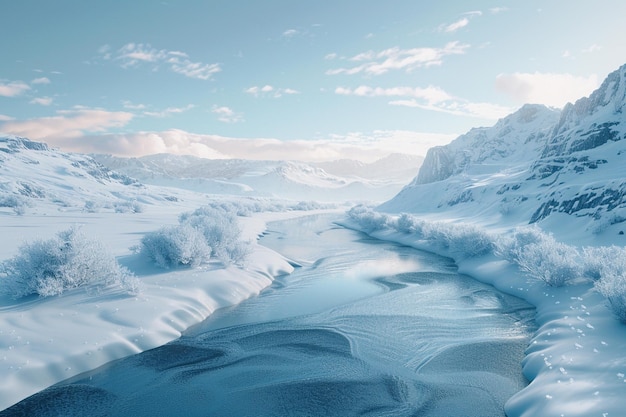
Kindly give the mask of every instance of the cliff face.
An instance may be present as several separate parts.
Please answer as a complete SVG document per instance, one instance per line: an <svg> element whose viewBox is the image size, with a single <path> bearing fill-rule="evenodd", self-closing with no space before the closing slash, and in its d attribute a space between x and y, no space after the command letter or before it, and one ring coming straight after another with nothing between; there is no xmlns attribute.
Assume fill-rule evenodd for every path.
<svg viewBox="0 0 626 417"><path fill-rule="evenodd" d="M486 128L476 128L461 136L451 143L445 146L430 149L419 172L413 184L425 184L443 180L453 175L460 174L478 165L489 165L494 166L505 164L511 160L531 160L537 157L544 144L550 130L558 119L559 111L540 105L525 105L521 109L501 120L492 127Z"/></svg>
<svg viewBox="0 0 626 417"><path fill-rule="evenodd" d="M463 213L492 213L494 218L508 219L531 223L549 221L556 214L569 215L571 219L583 219L590 229L598 230L626 222L626 65L609 75L599 88L589 96L567 105L561 112L536 105L526 105L516 112L499 121L493 127L473 129L446 146L434 148L429 151L417 177L394 198L381 206L381 210L401 212L459 211Z"/></svg>

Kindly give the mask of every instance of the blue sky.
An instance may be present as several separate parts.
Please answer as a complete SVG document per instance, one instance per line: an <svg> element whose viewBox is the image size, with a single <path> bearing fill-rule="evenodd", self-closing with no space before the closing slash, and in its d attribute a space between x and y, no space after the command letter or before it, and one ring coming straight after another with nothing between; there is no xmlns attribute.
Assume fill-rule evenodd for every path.
<svg viewBox="0 0 626 417"><path fill-rule="evenodd" d="M69 151L110 153L131 156L165 152L212 157L313 160L351 158L371 160L396 151L423 155L428 147L446 143L473 127L490 125L528 101L557 107L591 93L609 73L626 63L626 3L622 0L572 1L514 1L320 0L118 1L22 0L3 3L0 78L0 132L25 136Z"/></svg>

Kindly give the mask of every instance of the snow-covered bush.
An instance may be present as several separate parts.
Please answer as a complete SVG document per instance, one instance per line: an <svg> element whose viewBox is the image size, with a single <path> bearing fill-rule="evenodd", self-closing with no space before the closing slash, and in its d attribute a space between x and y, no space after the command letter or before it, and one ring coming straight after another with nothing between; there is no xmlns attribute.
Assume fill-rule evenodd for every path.
<svg viewBox="0 0 626 417"><path fill-rule="evenodd" d="M26 198L19 195L12 194L8 195L0 195L0 207L12 208L16 215L22 215L26 213L26 209L29 205L29 201Z"/></svg>
<svg viewBox="0 0 626 417"><path fill-rule="evenodd" d="M143 206L139 202L135 201L126 201L122 202L115 202L114 207L116 213L143 213Z"/></svg>
<svg viewBox="0 0 626 417"><path fill-rule="evenodd" d="M21 245L18 255L2 263L2 290L15 298L19 298L34 294L42 296L49 296L58 295L69 289L80 287L94 287L98 288L115 285L131 293L138 292L139 282L129 271L118 264L113 256L109 255L100 242L88 239L78 228L71 228L57 234L54 238L47 240L39 240Z"/></svg>
<svg viewBox="0 0 626 417"><path fill-rule="evenodd" d="M206 206L198 209L190 213L184 213L180 216L179 221L181 225L188 225L199 231L204 237L205 241L212 250L216 257L226 264L231 263L241 263L245 258L249 252L249 243L241 241L241 233L236 216L231 212L217 209Z"/></svg>
<svg viewBox="0 0 626 417"><path fill-rule="evenodd" d="M476 257L485 255L493 251L493 238L488 234L479 228L469 224L462 224L438 222L432 222L422 227L423 233L428 240L439 242L447 248L455 255L466 258Z"/></svg>
<svg viewBox="0 0 626 417"><path fill-rule="evenodd" d="M600 280L596 282L595 287L609 302L611 308L620 321L626 323L626 273L623 273L615 275L611 274L604 275ZM626 264L621 266L626 267Z"/></svg>
<svg viewBox="0 0 626 417"><path fill-rule="evenodd" d="M395 223L395 228L398 232L402 233L411 234L421 233L424 221L419 220L409 214L402 213Z"/></svg>
<svg viewBox="0 0 626 417"><path fill-rule="evenodd" d="M602 246L600 247L584 247L582 250L582 256L583 274L588 277L596 281L607 275L613 275L626 274L626 268L624 266L626 255L626 248L614 246Z"/></svg>
<svg viewBox="0 0 626 417"><path fill-rule="evenodd" d="M365 231L370 232L387 229L391 224L391 218L387 215L376 211L363 205L357 205L348 211L348 216L359 224Z"/></svg>
<svg viewBox="0 0 626 417"><path fill-rule="evenodd" d="M84 211L88 213L98 213L100 210L102 206L101 204L97 202L92 200L87 200L84 205L83 210Z"/></svg>
<svg viewBox="0 0 626 417"><path fill-rule="evenodd" d="M208 262L213 255L225 264L241 264L250 252L250 243L242 241L237 219L233 213L225 210L234 208L227 205L219 208L204 206L192 212L180 214L178 225L165 227L155 232L148 233L141 241L140 253L144 254L154 261L159 267L168 268L178 266L186 266L195 267Z"/></svg>
<svg viewBox="0 0 626 417"><path fill-rule="evenodd" d="M155 262L157 266L164 268L169 268L181 265L195 267L209 260L211 253L211 248L207 243L202 234L195 228L186 224L175 226L166 226L154 232L149 233L144 236L141 241L141 252Z"/></svg>
<svg viewBox="0 0 626 417"><path fill-rule="evenodd" d="M626 323L626 248L614 246L609 247L589 248L584 249L585 266L588 274L597 279L595 287L603 296L607 298L612 310L622 322Z"/></svg>
<svg viewBox="0 0 626 417"><path fill-rule="evenodd" d="M552 235L544 233L536 225L531 227L519 228L514 231L511 237L500 237L496 243L496 253L508 261L516 264L531 276L541 280L552 286L560 286L583 276L583 269L580 265L582 261L579 251L574 247L556 241Z"/></svg>

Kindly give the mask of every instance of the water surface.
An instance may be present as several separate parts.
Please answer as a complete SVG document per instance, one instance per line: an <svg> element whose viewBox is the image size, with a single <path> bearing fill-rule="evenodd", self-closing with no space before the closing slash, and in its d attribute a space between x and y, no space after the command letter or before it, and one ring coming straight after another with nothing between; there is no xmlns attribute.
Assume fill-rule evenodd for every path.
<svg viewBox="0 0 626 417"><path fill-rule="evenodd" d="M292 275L281 277L261 295L234 307L219 310L204 322L188 330L182 338L167 345L122 360L49 388L4 412L34 415L46 410L47 415L228 416L504 416L503 403L527 384L521 373L520 362L532 331L534 310L527 303L457 273L452 260L401 246L371 239L362 234L333 225L331 216L314 216L271 224L261 242L300 265Z"/></svg>

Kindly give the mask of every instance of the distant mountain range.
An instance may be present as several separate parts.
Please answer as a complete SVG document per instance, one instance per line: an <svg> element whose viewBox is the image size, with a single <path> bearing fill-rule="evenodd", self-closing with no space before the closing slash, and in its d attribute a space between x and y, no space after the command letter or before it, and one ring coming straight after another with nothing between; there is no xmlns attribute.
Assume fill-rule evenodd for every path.
<svg viewBox="0 0 626 417"><path fill-rule="evenodd" d="M187 198L190 190L204 194L222 194L252 197L271 197L301 201L325 201L329 202L358 201L383 201L392 197L415 175L423 158L414 156L392 155L371 164L348 160L318 164L284 161L210 160L196 157L163 154L136 158L121 158L103 155L89 155L62 152L43 143L15 136L0 136L0 211L22 214L28 211L71 210L104 210L127 211L141 210L141 205L165 204Z"/></svg>
<svg viewBox="0 0 626 417"><path fill-rule="evenodd" d="M205 193L271 197L328 201L364 200L383 201L392 197L417 173L423 158L416 156L393 154L369 164L353 160L342 160L319 163L308 163L293 161L263 161L228 159L208 159L191 156L184 156L168 154L158 154L136 158L125 158L108 155L92 155L95 160L111 169L137 179L147 184L176 187Z"/></svg>
<svg viewBox="0 0 626 417"><path fill-rule="evenodd" d="M516 112L500 120L492 127L472 129L446 146L433 147L429 150L417 176L397 196L380 206L382 211L426 213L440 212L461 213L465 216L479 216L490 221L540 223L549 228L550 222L570 221L574 227L588 227L593 233L601 233L608 229L618 233L626 229L626 128L626 64L607 77L599 88L589 96L567 105L560 111L539 105L526 105Z"/></svg>

